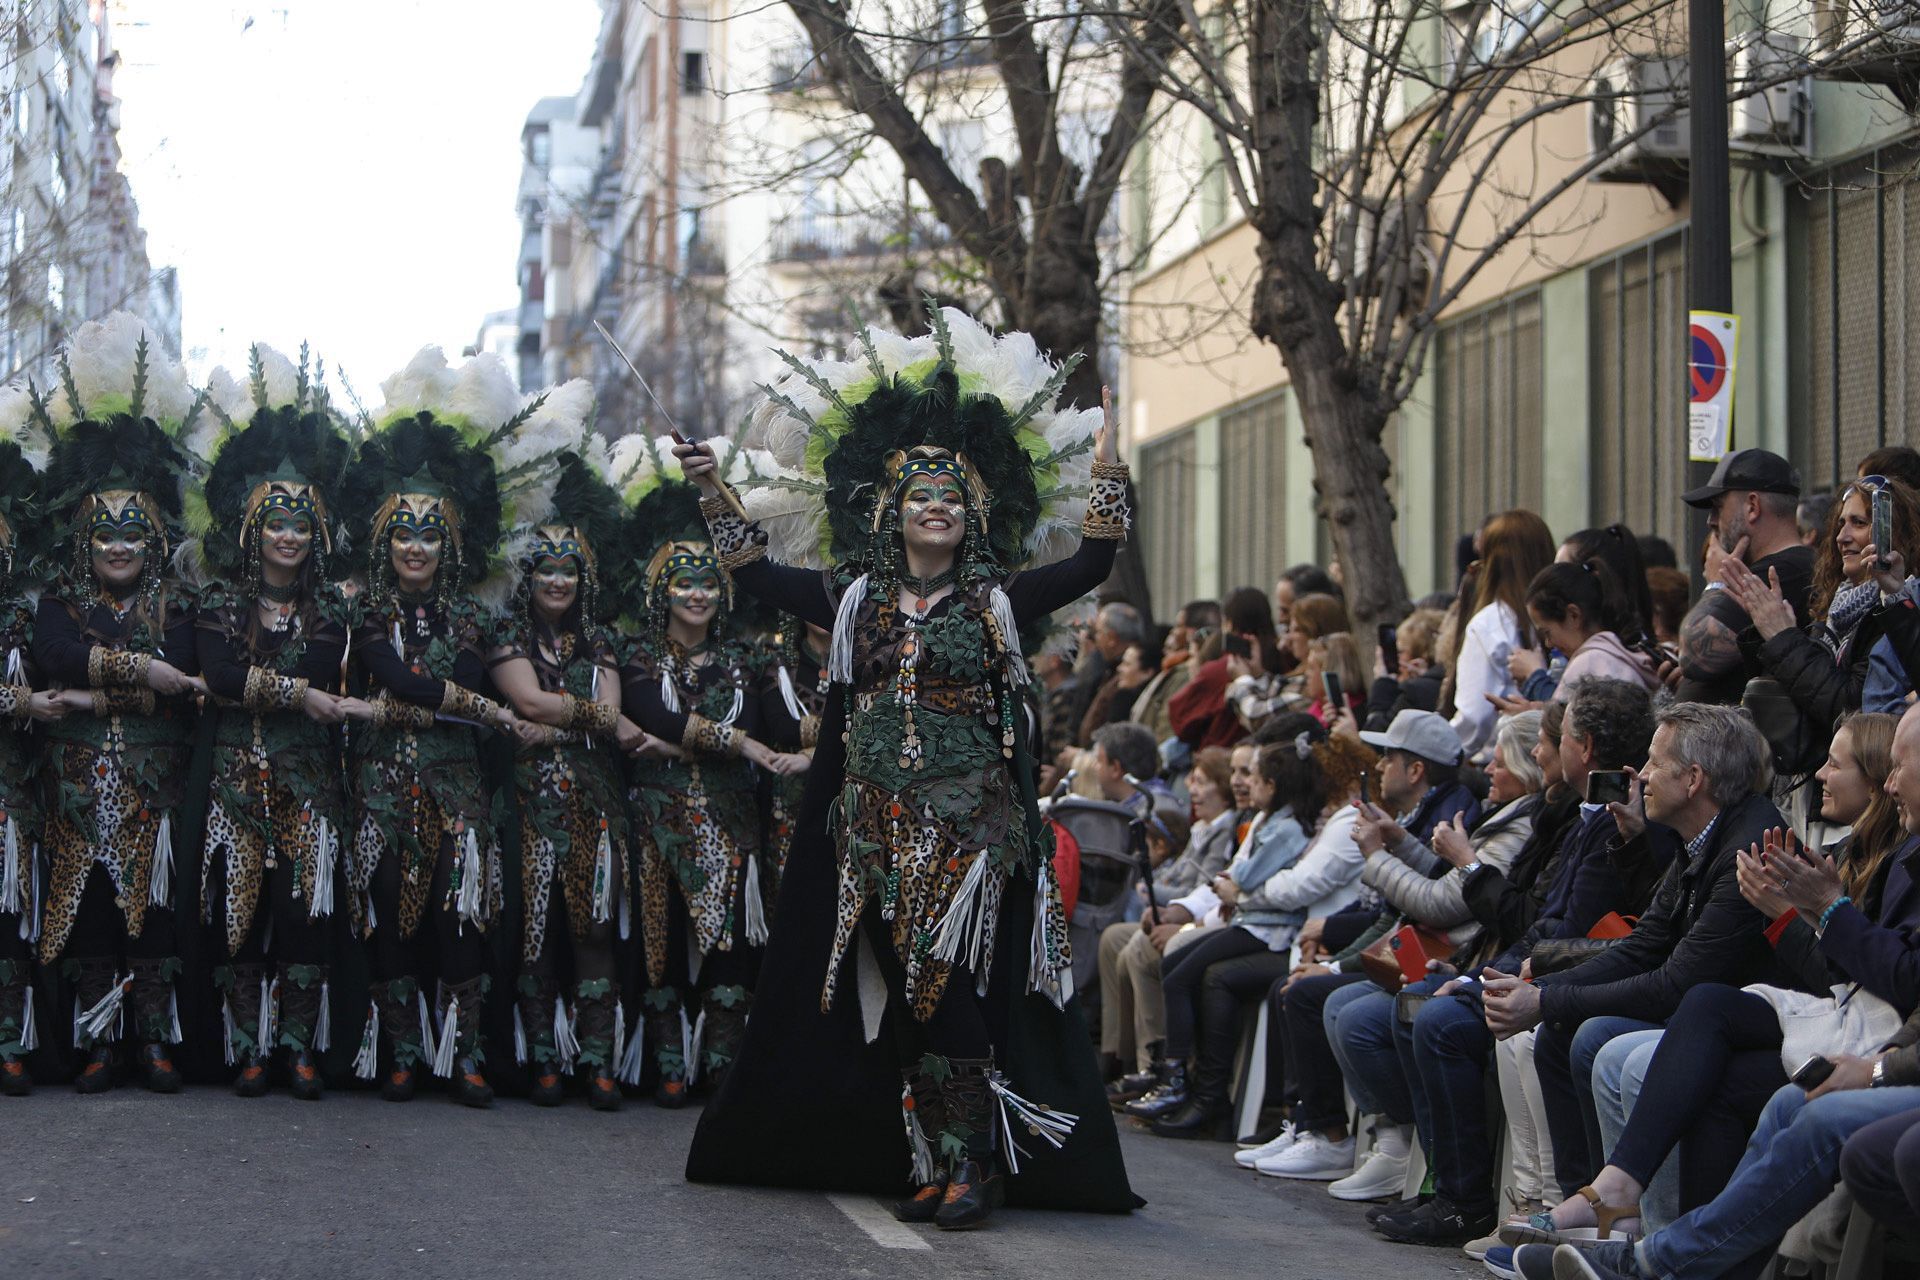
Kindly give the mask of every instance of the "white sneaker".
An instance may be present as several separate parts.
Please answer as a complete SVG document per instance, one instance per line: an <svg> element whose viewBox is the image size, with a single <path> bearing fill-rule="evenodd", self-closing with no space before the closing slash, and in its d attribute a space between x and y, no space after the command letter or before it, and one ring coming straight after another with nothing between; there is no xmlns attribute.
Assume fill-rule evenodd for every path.
<svg viewBox="0 0 1920 1280"><path fill-rule="evenodd" d="M1364 1201L1396 1196L1403 1192L1410 1163L1409 1155L1396 1155L1376 1147L1354 1173L1331 1184L1328 1189L1330 1196L1347 1201Z"/></svg>
<svg viewBox="0 0 1920 1280"><path fill-rule="evenodd" d="M1232 1158L1239 1167L1251 1170L1255 1168L1259 1161L1275 1156L1295 1145L1301 1136L1292 1123L1284 1124L1279 1134L1267 1142L1250 1148L1237 1151Z"/></svg>
<svg viewBox="0 0 1920 1280"><path fill-rule="evenodd" d="M1262 1175L1313 1181L1330 1181L1346 1177L1354 1169L1355 1141L1351 1136L1340 1142L1334 1142L1317 1133L1310 1133L1280 1154L1258 1162L1255 1167Z"/></svg>

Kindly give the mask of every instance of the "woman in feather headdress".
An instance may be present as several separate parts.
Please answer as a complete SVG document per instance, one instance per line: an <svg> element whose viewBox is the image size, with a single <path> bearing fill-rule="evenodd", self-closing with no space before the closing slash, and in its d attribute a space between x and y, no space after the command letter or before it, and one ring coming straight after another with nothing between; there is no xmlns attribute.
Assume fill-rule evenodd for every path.
<svg viewBox="0 0 1920 1280"><path fill-rule="evenodd" d="M212 464L193 500L190 524L201 537L200 553L217 578L203 591L196 630L200 664L216 710L212 783L203 858L203 911L222 926L224 963L214 975L224 994L226 1051L240 1096L258 1097L268 1089L268 1061L280 1046L289 1050L290 1090L297 1099L317 1100L324 1090L317 1057L329 1045L329 932L348 823L336 727L348 718L371 719L371 706L336 692L355 609L331 575L339 530L333 511L351 449L303 355L298 368L276 351L255 345L246 387L217 369L209 380L209 400L220 422L194 451Z"/></svg>
<svg viewBox="0 0 1920 1280"><path fill-rule="evenodd" d="M511 708L494 698L485 662L495 624L471 590L497 566L503 498L488 444L516 432L528 416L502 363L489 355L452 371L437 348L429 348L382 386L387 400L349 470L341 505L348 527L365 540L365 583L352 650L354 687L363 689L374 710L373 725L351 736L349 765L358 816L350 861L355 895L369 895L362 922L370 938L372 997L355 1069L365 1079L377 1074L382 1041L391 1063L382 1083L383 1097L400 1102L413 1097L419 1072L429 1065L465 1106L491 1105L480 1027L488 980L488 934L502 903L501 859L476 730L490 725L512 733L519 723ZM431 1016L421 975L437 977Z"/></svg>
<svg viewBox="0 0 1920 1280"><path fill-rule="evenodd" d="M816 750L830 686L828 656L831 634L826 628L789 619L782 627L774 662L773 678L762 682L761 718L767 743L778 751L803 755L810 763ZM767 779L766 816L767 861L775 873L770 894L777 894L779 873L784 870L810 772L796 769Z"/></svg>
<svg viewBox="0 0 1920 1280"><path fill-rule="evenodd" d="M632 909L624 864L627 834L618 752L646 747L646 735L624 715L613 640L601 623L613 595L601 578L601 563L621 563L618 498L607 484L604 444L585 432L560 459L558 478L543 498L526 504L531 520L519 554L526 578L489 658L493 680L524 721L514 774L524 906L522 966L514 1018L520 1057L533 1059L533 1102L550 1106L563 1101L565 1073L579 1068L593 1109L617 1110L621 1100L617 1076L626 1028L614 958L616 938L631 935Z"/></svg>
<svg viewBox="0 0 1920 1280"><path fill-rule="evenodd" d="M659 1079L654 1099L663 1107L683 1106L688 1086L704 1074L717 1089L739 1048L751 1002L759 949L767 941L766 878L754 765L777 775L805 770L807 758L773 752L759 740L759 672L753 649L734 627L731 580L707 542L696 490L680 476L670 439L631 435L616 445L613 468L631 510L628 543L636 553L650 554L633 608L635 631L621 665L625 704L641 728L677 750L636 756L630 776L648 988L642 999L645 1040L653 1046ZM684 1003L697 995L699 1012L688 1033ZM727 449L726 463L739 463L740 451Z"/></svg>
<svg viewBox="0 0 1920 1280"><path fill-rule="evenodd" d="M1127 524L1125 480L1111 424L1096 432L1101 413L1055 413L1052 403L1064 379L1023 334L997 339L962 313L943 312L926 340L863 333L860 359L814 367L788 357L794 373L770 390L770 443L794 473L766 491L766 529L733 513L704 446L679 447L684 472L710 495L702 503L718 558L740 587L811 624L831 628L829 707L785 881L757 1017L726 1085L704 1115L689 1162L689 1177L733 1181L867 1186L909 1170L914 1193L894 1207L897 1217L957 1229L979 1224L1012 1187L1027 1202L1119 1209L1133 1206L1089 1042L1077 1014L1049 830L1038 818L1016 694L1027 678L1017 629L1073 601L1105 579ZM1021 570L1069 520L1084 495L1078 549L1062 562ZM909 1143L886 1154L870 1138L890 1098ZM806 1013L787 977L813 987L818 1014ZM780 565L766 558L769 533L781 539ZM847 987L858 993L859 1017L843 1012Z"/></svg>
<svg viewBox="0 0 1920 1280"><path fill-rule="evenodd" d="M114 1044L131 1018L146 1086L167 1093L181 1087L170 1046L180 1040L174 979L181 966L176 942L172 834L175 813L183 802L198 680L190 597L166 573L187 460L174 438L193 415L193 398L181 368L147 340L141 320L116 312L101 322L83 325L61 362L62 386L50 402L33 395L33 416L54 444L45 483L48 511L71 519L71 557L40 600L33 631L32 652L66 714L47 725L46 908L37 948L43 967L60 961L75 987L74 1044L86 1053L75 1083L83 1093L111 1088Z"/></svg>

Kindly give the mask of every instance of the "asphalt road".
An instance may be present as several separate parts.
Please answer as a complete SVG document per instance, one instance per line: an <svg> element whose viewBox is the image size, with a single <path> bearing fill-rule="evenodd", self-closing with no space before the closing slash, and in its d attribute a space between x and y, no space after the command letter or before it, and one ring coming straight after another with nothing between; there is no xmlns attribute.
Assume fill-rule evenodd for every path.
<svg viewBox="0 0 1920 1280"><path fill-rule="evenodd" d="M888 1277L1229 1278L1340 1280L1389 1276L1403 1280L1486 1274L1457 1252L1391 1245L1365 1229L1361 1207L1332 1201L1320 1185L1283 1183L1234 1170L1225 1144L1169 1141L1129 1132L1125 1144L1133 1183L1150 1207L1127 1217L1004 1211L983 1231L950 1235L896 1224L873 1199L687 1185L680 1175L696 1112L664 1113L643 1102L608 1117L574 1103L552 1112L504 1099L489 1113L462 1109L434 1095L396 1106L369 1094L333 1094L317 1105L278 1095L246 1102L211 1087L164 1099L127 1088L89 1099L46 1086L27 1099L0 1099L0 1275L13 1280L46 1277L409 1277Z"/></svg>

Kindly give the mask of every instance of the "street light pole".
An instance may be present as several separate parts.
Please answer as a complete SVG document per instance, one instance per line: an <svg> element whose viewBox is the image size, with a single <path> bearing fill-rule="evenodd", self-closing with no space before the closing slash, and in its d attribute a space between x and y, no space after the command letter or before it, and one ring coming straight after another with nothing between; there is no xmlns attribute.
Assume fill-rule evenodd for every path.
<svg viewBox="0 0 1920 1280"><path fill-rule="evenodd" d="M1732 312L1729 116L1726 85L1725 25L1723 0L1689 0L1689 91L1690 157L1689 308L1694 311ZM1706 512L1689 508L1689 546L1682 552L1684 564L1689 557L1697 588L1701 567L1696 553L1706 537ZM1712 472L1713 462L1688 461L1688 488L1704 484ZM1680 444L1684 450L1687 434L1683 430Z"/></svg>

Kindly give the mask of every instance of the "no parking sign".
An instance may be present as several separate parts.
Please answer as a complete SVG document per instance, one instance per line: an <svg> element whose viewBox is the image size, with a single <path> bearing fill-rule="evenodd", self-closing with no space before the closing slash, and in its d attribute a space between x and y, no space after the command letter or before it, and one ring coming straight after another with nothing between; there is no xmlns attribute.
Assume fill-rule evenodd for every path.
<svg viewBox="0 0 1920 1280"><path fill-rule="evenodd" d="M1725 312L1691 311L1689 333L1689 458L1694 461L1717 461L1727 452L1737 359L1738 317Z"/></svg>

